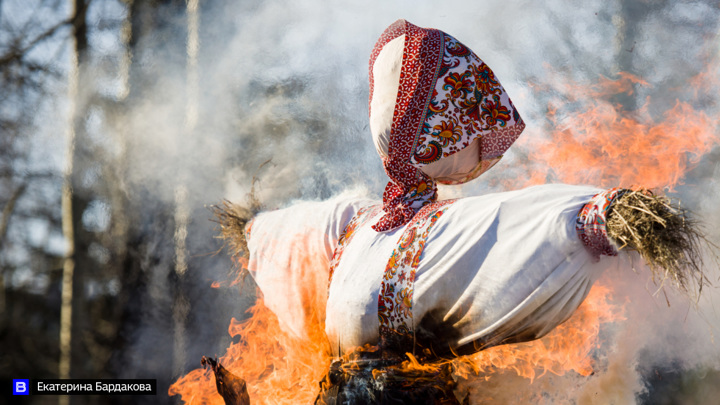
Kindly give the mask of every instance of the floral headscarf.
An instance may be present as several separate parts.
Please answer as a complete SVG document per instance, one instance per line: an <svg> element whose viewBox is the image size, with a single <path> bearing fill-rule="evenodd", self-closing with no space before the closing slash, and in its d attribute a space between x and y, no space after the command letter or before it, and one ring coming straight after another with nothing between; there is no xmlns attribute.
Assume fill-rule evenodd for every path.
<svg viewBox="0 0 720 405"><path fill-rule="evenodd" d="M503 88L490 68L468 48L451 36L439 30L418 27L404 20L398 20L387 28L376 43L370 58L370 99L372 103L374 81L373 68L379 54L390 41L404 35L404 42L398 90L393 113L386 155L381 154L385 170L391 181L387 184L383 197L383 208L385 215L372 227L379 232L392 230L407 223L421 207L436 200L437 188L434 180L422 171L424 167L465 149L476 140L480 141L478 165L461 179L446 183L458 184L472 180L494 165L522 132L525 125Z"/></svg>

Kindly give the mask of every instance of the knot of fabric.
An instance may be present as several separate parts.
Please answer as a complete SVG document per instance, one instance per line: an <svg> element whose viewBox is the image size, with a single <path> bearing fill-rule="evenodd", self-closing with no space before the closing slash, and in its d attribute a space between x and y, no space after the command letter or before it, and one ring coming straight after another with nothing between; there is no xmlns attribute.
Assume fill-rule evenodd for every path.
<svg viewBox="0 0 720 405"><path fill-rule="evenodd" d="M415 173L420 179L412 182L398 183L392 181L387 184L383 196L383 209L385 213L372 228L378 232L382 232L391 231L408 223L422 207L437 200L437 187L434 181L428 177L421 174L417 169L412 168L408 171ZM392 170L387 170L388 174L391 178L395 177Z"/></svg>
<svg viewBox="0 0 720 405"><path fill-rule="evenodd" d="M596 260L602 255L611 256L615 256L619 253L608 238L606 225L609 209L615 200L625 194L629 190L620 188L613 188L597 194L587 203L586 203L578 213L576 223L576 230L580 239Z"/></svg>

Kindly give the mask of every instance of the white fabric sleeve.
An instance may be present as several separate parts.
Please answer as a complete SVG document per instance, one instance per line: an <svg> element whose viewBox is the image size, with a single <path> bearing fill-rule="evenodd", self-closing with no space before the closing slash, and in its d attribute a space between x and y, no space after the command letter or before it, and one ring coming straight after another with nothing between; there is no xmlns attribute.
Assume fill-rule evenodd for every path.
<svg viewBox="0 0 720 405"><path fill-rule="evenodd" d="M263 294L265 305L276 314L283 328L302 338L307 336L309 322L323 321L327 296L328 266L339 237L346 225L359 209L372 201L338 197L324 202L301 202L284 209L260 213L247 227L249 257L248 268Z"/></svg>

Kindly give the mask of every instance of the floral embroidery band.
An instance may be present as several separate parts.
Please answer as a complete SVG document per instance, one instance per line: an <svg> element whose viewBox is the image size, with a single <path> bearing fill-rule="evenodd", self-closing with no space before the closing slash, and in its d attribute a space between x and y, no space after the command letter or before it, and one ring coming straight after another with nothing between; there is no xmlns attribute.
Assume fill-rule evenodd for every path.
<svg viewBox="0 0 720 405"><path fill-rule="evenodd" d="M429 234L435 224L445 211L455 200L446 200L428 205L421 209L404 231L398 242L398 246L393 252L386 266L384 275L378 299L378 314L381 340L397 340L398 336L404 339L412 339L414 334L412 309L415 277L426 243Z"/></svg>

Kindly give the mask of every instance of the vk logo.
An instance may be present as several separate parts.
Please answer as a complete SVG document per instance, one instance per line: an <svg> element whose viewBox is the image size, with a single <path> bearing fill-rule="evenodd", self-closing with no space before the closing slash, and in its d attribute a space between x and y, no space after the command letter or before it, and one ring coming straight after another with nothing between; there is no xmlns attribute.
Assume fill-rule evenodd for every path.
<svg viewBox="0 0 720 405"><path fill-rule="evenodd" d="M13 379L13 395L29 395L30 388L29 379Z"/></svg>

